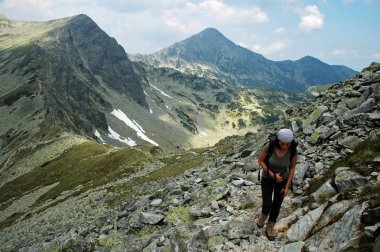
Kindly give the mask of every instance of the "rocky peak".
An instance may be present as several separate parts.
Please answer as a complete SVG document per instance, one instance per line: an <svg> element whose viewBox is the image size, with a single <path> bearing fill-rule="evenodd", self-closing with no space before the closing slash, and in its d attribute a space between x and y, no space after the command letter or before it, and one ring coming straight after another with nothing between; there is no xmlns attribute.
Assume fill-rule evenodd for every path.
<svg viewBox="0 0 380 252"><path fill-rule="evenodd" d="M173 68L182 72L195 74L201 76L206 76L223 79L232 85L241 85L249 87L261 87L285 90L288 91L300 91L305 89L311 85L322 85L336 82L353 76L356 72L347 68L339 66L331 66L316 59L308 56L298 61L288 61L278 62L272 61L259 54L242 47L235 44L214 28L208 28L201 32L174 44L151 55L131 55L131 58L136 61L142 61L157 67L168 67Z"/></svg>

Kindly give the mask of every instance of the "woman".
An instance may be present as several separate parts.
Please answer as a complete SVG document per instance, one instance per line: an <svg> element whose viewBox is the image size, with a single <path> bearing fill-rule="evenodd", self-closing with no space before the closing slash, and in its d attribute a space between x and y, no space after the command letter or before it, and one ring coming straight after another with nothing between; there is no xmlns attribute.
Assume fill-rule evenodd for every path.
<svg viewBox="0 0 380 252"><path fill-rule="evenodd" d="M290 129L282 129L277 132L277 134L275 142L267 144L259 155L258 162L263 171L261 183L263 205L261 214L257 222L259 228L263 227L269 215L268 223L266 227L266 234L269 240L274 240L276 235L274 227L284 198L288 194L292 179L294 175L297 158L296 144L294 140L293 133ZM274 145L274 149L269 146ZM271 148L274 150L269 150Z"/></svg>

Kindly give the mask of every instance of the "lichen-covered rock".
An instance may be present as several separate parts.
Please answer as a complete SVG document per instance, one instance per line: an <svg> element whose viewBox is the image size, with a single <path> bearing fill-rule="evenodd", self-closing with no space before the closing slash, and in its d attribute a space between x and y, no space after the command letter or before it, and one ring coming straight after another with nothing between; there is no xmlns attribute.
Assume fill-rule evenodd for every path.
<svg viewBox="0 0 380 252"><path fill-rule="evenodd" d="M353 171L348 167L341 167L335 170L335 179L334 181L337 187L339 192L341 192L348 189L353 189L362 186L366 185L368 183L368 179L365 177Z"/></svg>

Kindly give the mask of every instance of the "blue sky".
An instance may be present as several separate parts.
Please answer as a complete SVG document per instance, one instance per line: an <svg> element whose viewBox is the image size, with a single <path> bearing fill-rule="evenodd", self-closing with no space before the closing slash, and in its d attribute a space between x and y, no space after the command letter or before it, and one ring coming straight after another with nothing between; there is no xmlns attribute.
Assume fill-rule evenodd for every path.
<svg viewBox="0 0 380 252"><path fill-rule="evenodd" d="M61 18L78 14L85 14L92 18L104 31L114 38L123 46L127 53L152 53L191 36L208 27L214 27L235 43L261 54L271 60L296 60L308 55L315 57L326 63L334 65L344 65L359 71L366 67L373 61L380 62L380 0L322 0L312 1L290 0L263 0L259 1L239 0L105 0L1 0L0 5L0 13L11 19L27 21L44 21Z"/></svg>

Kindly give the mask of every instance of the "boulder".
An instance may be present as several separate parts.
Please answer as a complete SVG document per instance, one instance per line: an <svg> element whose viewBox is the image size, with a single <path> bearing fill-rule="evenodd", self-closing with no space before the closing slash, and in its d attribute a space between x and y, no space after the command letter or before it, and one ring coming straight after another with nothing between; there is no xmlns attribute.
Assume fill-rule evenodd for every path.
<svg viewBox="0 0 380 252"><path fill-rule="evenodd" d="M306 242L304 246L308 251L326 251L328 252L343 251L358 244L361 238L365 234L360 230L362 229L361 224L360 217L365 207L365 203L361 205L356 205L343 214L342 218L339 219L339 221L327 226L321 230L310 237Z"/></svg>
<svg viewBox="0 0 380 252"><path fill-rule="evenodd" d="M339 192L341 192L348 189L353 189L362 186L366 185L368 183L368 179L365 177L353 171L348 167L340 167L335 170L335 177L334 181L336 185Z"/></svg>
<svg viewBox="0 0 380 252"><path fill-rule="evenodd" d="M318 222L327 205L327 203L323 204L323 205L301 217L298 221L291 226L287 232L287 236L290 241L304 241L309 235L313 228Z"/></svg>
<svg viewBox="0 0 380 252"><path fill-rule="evenodd" d="M325 202L337 193L335 189L331 184L331 180L325 182L318 190L311 194L311 202L325 203L323 202Z"/></svg>

